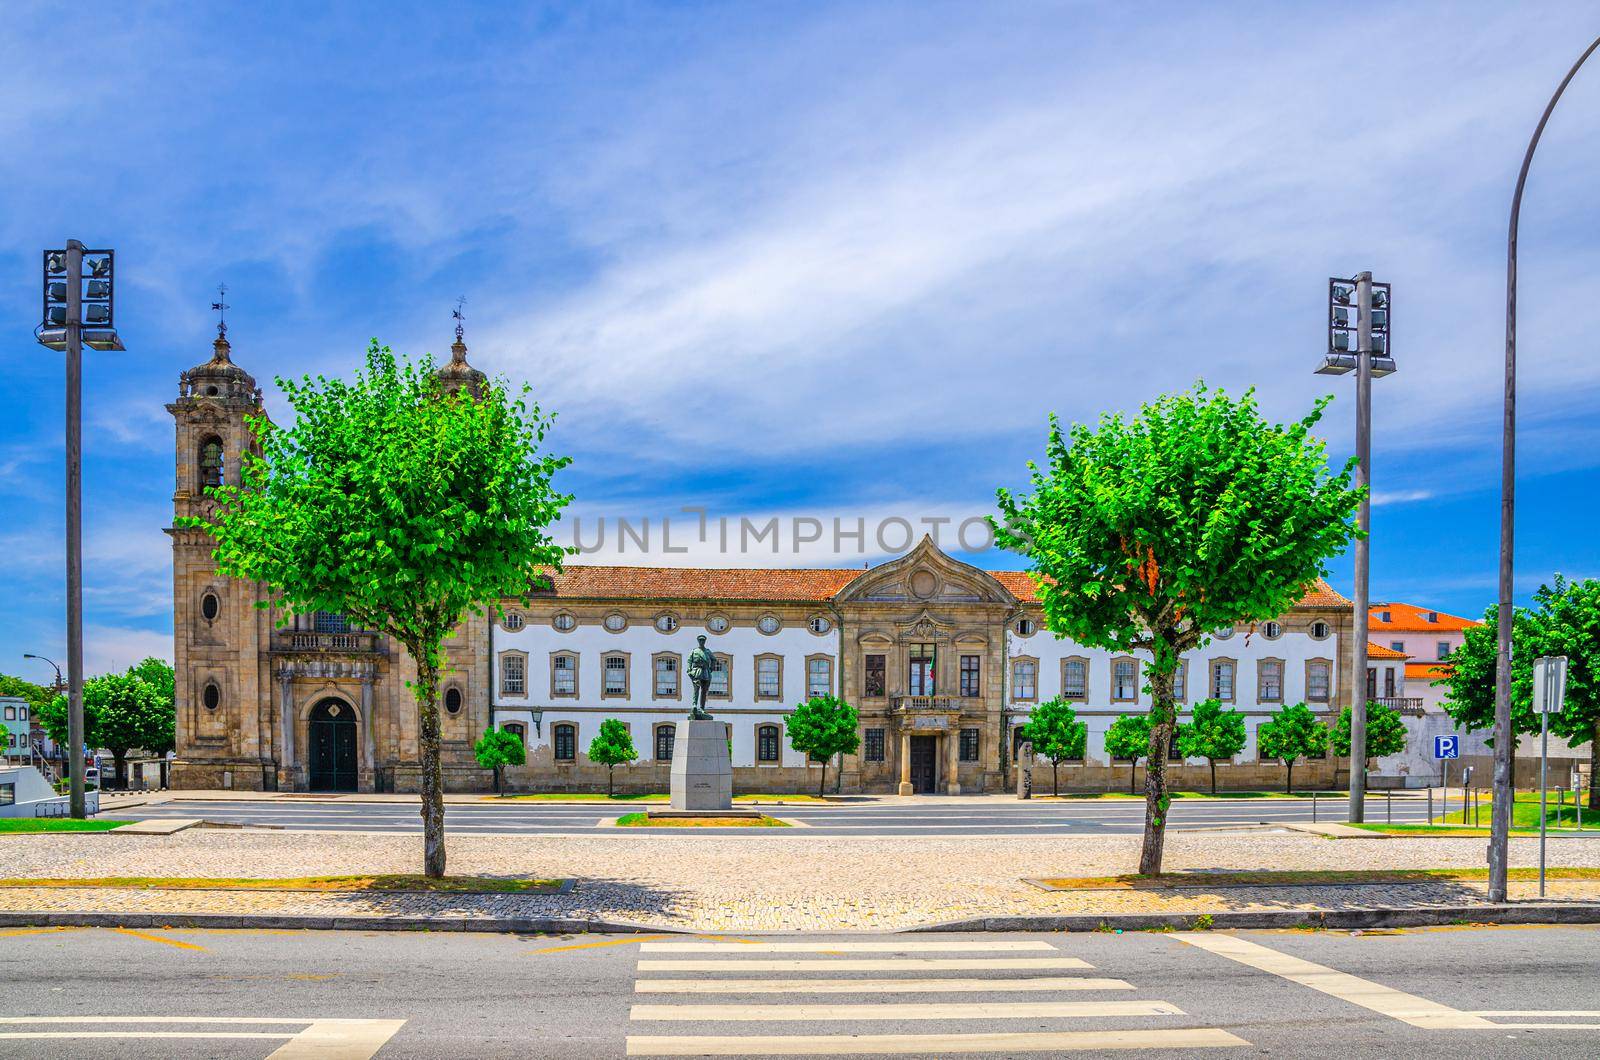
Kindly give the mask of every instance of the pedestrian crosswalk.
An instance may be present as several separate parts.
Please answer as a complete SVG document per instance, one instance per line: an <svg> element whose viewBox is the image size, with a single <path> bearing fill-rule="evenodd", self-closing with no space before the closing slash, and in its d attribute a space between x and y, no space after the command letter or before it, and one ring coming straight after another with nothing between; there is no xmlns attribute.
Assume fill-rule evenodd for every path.
<svg viewBox="0 0 1600 1060"><path fill-rule="evenodd" d="M1159 1049L1185 1050L1246 1046L1246 1041L1218 1028L1170 1026L1187 1014L1169 1001L1128 998L1135 985L1120 979L1072 973L1093 971L1092 965L1044 940L911 939L858 941L723 940L650 942L641 945L635 994L656 995L631 1006L630 1021L645 1033L627 1036L629 1056L786 1056L1007 1054ZM744 1033L753 1023L792 1033ZM690 1022L684 1033L664 1033Z"/></svg>

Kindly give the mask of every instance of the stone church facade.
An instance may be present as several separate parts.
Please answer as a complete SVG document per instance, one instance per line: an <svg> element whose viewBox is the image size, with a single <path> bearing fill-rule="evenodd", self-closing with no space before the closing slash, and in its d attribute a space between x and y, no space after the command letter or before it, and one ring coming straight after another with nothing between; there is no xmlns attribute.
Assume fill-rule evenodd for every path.
<svg viewBox="0 0 1600 1060"><path fill-rule="evenodd" d="M1038 599L1026 574L986 571L956 560L925 538L913 551L869 569L697 569L570 565L547 590L503 603L497 616L470 616L446 642L447 670L441 689L444 767L448 790L489 790L493 777L473 762L472 743L490 725L518 732L528 750L527 765L505 769L505 782L518 791L605 791L608 771L585 754L603 719L616 717L628 727L640 759L615 771L618 790L665 791L677 724L690 709L684 661L702 634L718 660L708 705L728 727L738 792L793 792L815 788L819 773L788 745L784 721L795 704L819 693L840 694L861 713L861 746L830 771L830 790L900 794L1004 791L1014 785L1017 732L1034 705L1062 694L1075 702L1089 730L1086 758L1059 766L1064 789L1126 789L1132 765L1106 759L1102 734L1118 715L1148 710L1141 659L1078 646L1044 631ZM290 615L268 601L262 587L219 577L205 532L173 528L178 734L174 787L249 790L411 791L418 785L416 708L405 683L415 672L406 653L380 634L349 628L337 614ZM1225 788L1267 788L1283 782L1282 765L1256 755L1254 729L1284 704L1304 701L1330 721L1349 700L1351 604L1318 581L1291 612L1258 627L1223 630L1185 660L1178 687L1186 705L1214 695L1245 713L1250 745L1217 773ZM206 484L237 481L239 454L252 443L245 416L262 414L260 392L219 335L211 360L183 374L171 411L177 428L175 516L201 513ZM1206 762L1171 760L1176 785L1189 789L1210 783ZM444 377L466 386L475 378L459 336ZM1297 783L1331 784L1332 761L1298 764Z"/></svg>

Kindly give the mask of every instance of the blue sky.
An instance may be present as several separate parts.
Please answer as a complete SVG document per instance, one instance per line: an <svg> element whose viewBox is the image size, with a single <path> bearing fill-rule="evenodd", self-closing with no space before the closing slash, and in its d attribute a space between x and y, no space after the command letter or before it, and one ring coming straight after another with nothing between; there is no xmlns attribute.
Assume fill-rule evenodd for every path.
<svg viewBox="0 0 1600 1060"><path fill-rule="evenodd" d="M87 652L91 671L170 651L171 400L179 371L208 356L215 284L228 283L234 357L267 385L274 374L351 371L371 335L409 354L446 352L455 297L465 295L473 363L532 384L557 421L585 534L616 518L651 519L658 561L765 565L864 562L853 541L718 556L712 543L661 555L660 519L692 528L686 505L733 519L959 520L989 510L995 485L1018 485L1041 450L1047 412L1082 420L1194 382L1257 388L1270 415L1289 419L1334 392L1325 435L1337 455L1351 450L1352 381L1317 377L1326 277L1367 268L1394 284L1397 374L1375 385L1374 594L1475 614L1494 596L1506 206L1525 141L1551 89L1600 26L1589 4L1390 4L1350 20L1325 5L810 3L717 4L425 5L102 5L79 17L58 5L8 5L0 15L0 423L1 670L26 672L20 653L62 651L61 358L33 344L40 250L71 236L117 249L123 354L91 354L86 371ZM1600 576L1600 427L1596 423L1599 247L1600 66L1579 75L1547 133L1527 193L1522 236L1519 589L1555 572ZM67 75L54 42L67 38L82 63Z"/></svg>

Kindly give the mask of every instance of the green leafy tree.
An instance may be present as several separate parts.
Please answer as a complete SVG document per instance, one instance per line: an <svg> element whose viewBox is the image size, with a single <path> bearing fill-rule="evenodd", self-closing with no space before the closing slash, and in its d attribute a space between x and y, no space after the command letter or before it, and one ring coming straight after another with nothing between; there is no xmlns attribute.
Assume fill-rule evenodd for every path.
<svg viewBox="0 0 1600 1060"><path fill-rule="evenodd" d="M1022 736L1032 744L1035 755L1050 761L1052 768L1052 795L1059 795L1058 766L1061 761L1081 761L1085 755L1087 740L1087 724L1077 720L1076 711L1071 702L1060 696L1033 707Z"/></svg>
<svg viewBox="0 0 1600 1060"><path fill-rule="evenodd" d="M1349 467L1337 474L1329 468L1323 444L1310 434L1329 399L1318 401L1304 419L1284 426L1263 420L1251 391L1236 400L1198 384L1193 390L1147 403L1135 417L1106 413L1095 428L1077 424L1066 433L1052 416L1047 442L1047 468L1030 465L1032 494L1020 498L1000 489L997 541L1029 557L1048 628L1059 637L1119 653L1148 652L1146 674L1151 701L1145 824L1139 872L1159 873L1168 808L1165 756L1177 722L1172 678L1183 653L1206 644L1209 630L1274 618L1293 606L1358 532L1352 521L1362 494L1351 486Z"/></svg>
<svg viewBox="0 0 1600 1060"><path fill-rule="evenodd" d="M1303 702L1281 707L1273 718L1258 725L1257 742L1259 753L1264 757L1279 759L1286 767L1286 793L1292 793L1292 771L1295 760L1319 756L1327 750L1330 736L1329 729L1319 721L1307 705Z"/></svg>
<svg viewBox="0 0 1600 1060"><path fill-rule="evenodd" d="M148 657L129 669L128 673L144 681L157 689L165 701L175 704L175 672L173 667L160 658Z"/></svg>
<svg viewBox="0 0 1600 1060"><path fill-rule="evenodd" d="M1532 665L1540 656L1565 656L1569 659L1564 709L1550 716L1550 730L1574 746L1589 745L1590 776L1600 776L1600 581L1591 579L1569 582L1559 574L1535 593L1532 608L1516 610L1513 617L1513 650L1511 700L1513 732L1516 736L1538 734L1541 721L1532 704ZM1462 729L1476 730L1493 728L1497 637L1497 607L1488 608L1483 626L1465 630L1465 644L1450 656L1451 672L1443 682L1447 689L1444 708ZM1588 800L1589 809L1600 810L1600 790L1591 784Z"/></svg>
<svg viewBox="0 0 1600 1060"><path fill-rule="evenodd" d="M1367 709L1366 759L1403 753L1408 741L1408 734L1399 712L1377 701L1369 701ZM1351 707L1345 707L1336 721L1329 740L1329 748L1337 757L1351 757Z"/></svg>
<svg viewBox="0 0 1600 1060"><path fill-rule="evenodd" d="M608 766L608 796L614 795L614 769L616 765L632 763L637 760L638 754L632 742L629 730L620 720L609 718L601 722L597 733L588 750L588 759Z"/></svg>
<svg viewBox="0 0 1600 1060"><path fill-rule="evenodd" d="M523 765L527 759L523 740L515 733L502 729L490 728L485 731L474 746L474 755L480 767L493 770L496 795L502 792L502 768L508 765Z"/></svg>
<svg viewBox="0 0 1600 1060"><path fill-rule="evenodd" d="M130 673L97 676L84 682L84 741L88 747L103 747L111 751L114 761L114 787L123 787L125 763L129 750L138 749L161 755L172 749L175 737L175 717L172 702L161 689ZM67 748L69 754L82 752L81 748L71 748L68 738L68 709L66 696L57 696L39 714L40 723L58 745Z"/></svg>
<svg viewBox="0 0 1600 1060"><path fill-rule="evenodd" d="M18 697L27 701L31 714L35 714L48 704L57 694L50 689L18 677L0 673L0 697Z"/></svg>
<svg viewBox="0 0 1600 1060"><path fill-rule="evenodd" d="M1108 728L1104 737L1104 746L1107 753L1113 760L1124 759L1130 761L1130 792L1136 792L1137 766L1139 759L1147 757L1154 761L1162 761L1165 757L1165 749L1155 749L1151 739L1152 720L1148 714L1128 714L1117 717Z"/></svg>
<svg viewBox="0 0 1600 1060"><path fill-rule="evenodd" d="M441 643L472 610L494 608L502 598L549 586L545 569L558 568L567 550L555 544L548 531L571 498L553 489L552 478L569 459L540 453L551 419L527 399L528 388L512 394L501 381L482 380L453 390L437 377L430 359L400 364L390 350L373 342L354 382L325 378L277 381L297 417L287 428L257 416L249 419L259 451L242 456L240 485L210 487L215 512L180 524L206 530L215 538L214 558L223 574L268 585L278 607L303 613L321 610L341 612L355 624L386 633L402 646L414 661L417 726L425 874L438 878L446 869L438 691L444 659Z"/></svg>
<svg viewBox="0 0 1600 1060"><path fill-rule="evenodd" d="M1193 707L1190 723L1178 726L1178 751L1184 758L1203 757L1209 762L1211 780L1211 793L1217 793L1216 766L1218 760L1230 760L1248 745L1244 716L1240 711L1224 707L1218 699L1205 699Z"/></svg>
<svg viewBox="0 0 1600 1060"><path fill-rule="evenodd" d="M860 744L858 712L843 699L830 695L814 697L797 705L786 722L791 746L822 766L818 795L824 795L827 762L833 755L854 753Z"/></svg>

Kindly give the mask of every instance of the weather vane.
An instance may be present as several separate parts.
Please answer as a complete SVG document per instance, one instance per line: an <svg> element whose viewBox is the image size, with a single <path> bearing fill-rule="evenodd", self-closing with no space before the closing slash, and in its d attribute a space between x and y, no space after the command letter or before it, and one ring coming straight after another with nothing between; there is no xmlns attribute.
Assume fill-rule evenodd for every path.
<svg viewBox="0 0 1600 1060"><path fill-rule="evenodd" d="M455 334L457 342L462 342L464 333L464 313L463 311L466 300L464 296L460 296L456 301L456 306L452 313L453 318L456 322L455 327Z"/></svg>
<svg viewBox="0 0 1600 1060"><path fill-rule="evenodd" d="M218 286L219 299L211 304L211 308L219 313L218 334L219 339L226 337L225 311L230 307L225 301L226 285L223 283Z"/></svg>

